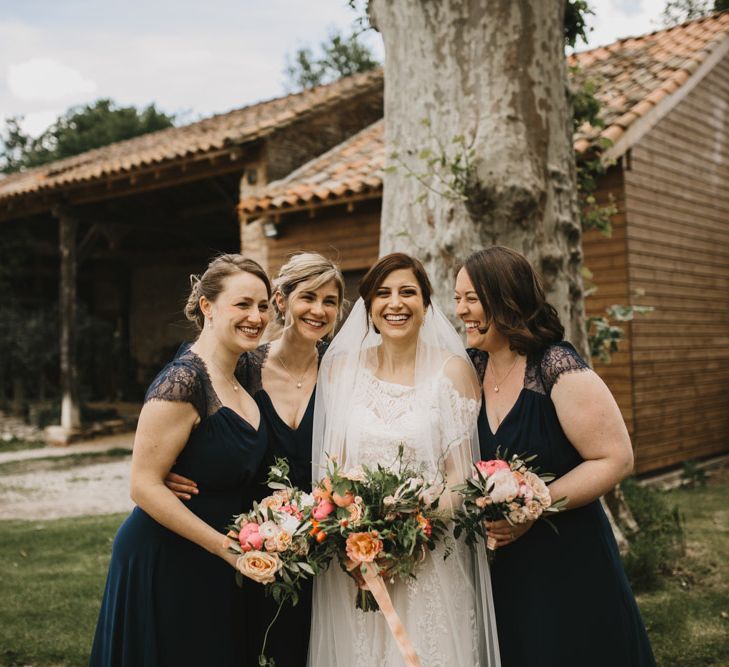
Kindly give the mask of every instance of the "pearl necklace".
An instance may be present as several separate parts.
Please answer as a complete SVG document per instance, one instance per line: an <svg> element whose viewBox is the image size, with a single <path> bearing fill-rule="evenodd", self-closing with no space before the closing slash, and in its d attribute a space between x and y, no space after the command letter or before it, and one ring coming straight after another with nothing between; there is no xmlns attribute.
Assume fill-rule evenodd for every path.
<svg viewBox="0 0 729 667"><path fill-rule="evenodd" d="M283 360L282 356L280 355L276 358L286 372L296 384L297 389L301 389L303 384L303 380L307 373L318 356L318 353L315 353L312 359L306 367L304 371L301 376L297 379L291 372Z"/></svg>
<svg viewBox="0 0 729 667"><path fill-rule="evenodd" d="M494 392L498 393L500 390L499 385L503 383L508 377L511 372L515 366L519 358L518 354L512 365L502 379L498 380L494 369L489 358L489 366L491 369L492 375L494 379Z"/></svg>

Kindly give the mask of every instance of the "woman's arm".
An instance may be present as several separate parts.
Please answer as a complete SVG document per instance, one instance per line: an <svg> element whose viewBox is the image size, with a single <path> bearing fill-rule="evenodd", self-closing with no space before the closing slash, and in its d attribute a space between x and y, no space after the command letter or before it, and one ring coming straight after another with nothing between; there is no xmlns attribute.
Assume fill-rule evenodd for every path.
<svg viewBox="0 0 729 667"><path fill-rule="evenodd" d="M610 391L597 374L590 370L561 374L552 391L551 396L560 423L567 437L585 461L550 484L549 489L553 502L565 496L569 499L565 509L573 509L590 503L609 491L633 470L633 453L628 433L618 407ZM493 538L496 548L502 547L519 538L531 528L534 521L514 526L503 520L486 523L489 536Z"/></svg>
<svg viewBox="0 0 729 667"><path fill-rule="evenodd" d="M552 483L549 488L553 500L568 496L567 509L577 508L598 499L631 473L633 468L633 453L629 435L618 406L608 388L595 372L589 370L562 374L554 386L551 395L560 423L567 437L585 461Z"/></svg>
<svg viewBox="0 0 729 667"><path fill-rule="evenodd" d="M234 566L237 557L233 554L229 554L224 546L224 536L199 518L186 507L164 483L165 478L188 439L194 425L199 418L195 409L189 402L149 401L144 406L140 415L133 451L131 474L131 496L135 503L160 524L197 544L211 553L219 556Z"/></svg>

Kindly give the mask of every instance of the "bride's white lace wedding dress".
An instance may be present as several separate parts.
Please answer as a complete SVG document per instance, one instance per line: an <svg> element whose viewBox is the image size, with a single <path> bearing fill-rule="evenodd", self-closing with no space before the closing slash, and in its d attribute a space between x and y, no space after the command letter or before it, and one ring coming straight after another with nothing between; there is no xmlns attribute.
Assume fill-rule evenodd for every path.
<svg viewBox="0 0 729 667"><path fill-rule="evenodd" d="M473 373L469 362L440 352L437 371L412 386L387 382L376 377L374 368L365 362L355 371L352 383L328 398L347 412L337 412L339 427L330 418L328 427L343 433L337 455L344 468L394 464L401 444L408 459L422 466L426 477L435 478L439 467L446 472L448 487L461 483L470 472L479 404L477 388L461 375ZM416 572L416 578L387 584L392 602L424 667L498 667L499 660L485 553L472 554L461 540L456 542L452 540L430 552ZM315 581L312 629L309 658L310 667L400 667L405 663L382 612L362 612L355 608L356 585L335 563ZM439 507L452 511L456 496L446 490ZM336 439L323 438L331 448ZM326 400L326 394L319 393L316 400ZM452 550L444 561L446 545Z"/></svg>

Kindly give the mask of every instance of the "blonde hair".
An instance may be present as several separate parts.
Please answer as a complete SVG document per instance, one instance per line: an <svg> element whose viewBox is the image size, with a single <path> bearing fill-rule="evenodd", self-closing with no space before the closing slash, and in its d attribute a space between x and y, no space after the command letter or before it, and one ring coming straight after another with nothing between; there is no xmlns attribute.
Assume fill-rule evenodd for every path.
<svg viewBox="0 0 729 667"><path fill-rule="evenodd" d="M209 301L214 302L224 288L223 281L229 276L241 272L249 273L259 278L264 284L270 300L272 292L270 280L261 266L253 260L239 254L221 254L211 260L202 276L192 274L190 278L191 288L184 310L186 318L194 323L198 329L202 330L205 318L200 306L200 298L204 296Z"/></svg>
<svg viewBox="0 0 729 667"><path fill-rule="evenodd" d="M334 262L315 252L302 252L293 255L281 268L273 283L274 296L278 293L287 301L296 288L304 283L312 290L316 290L330 281L334 281L338 294L337 323L341 317L344 305L344 296L345 288L343 276L339 268ZM274 297L273 301L274 322L277 326L267 334L267 339L273 339L279 335L285 323L285 312L280 311Z"/></svg>

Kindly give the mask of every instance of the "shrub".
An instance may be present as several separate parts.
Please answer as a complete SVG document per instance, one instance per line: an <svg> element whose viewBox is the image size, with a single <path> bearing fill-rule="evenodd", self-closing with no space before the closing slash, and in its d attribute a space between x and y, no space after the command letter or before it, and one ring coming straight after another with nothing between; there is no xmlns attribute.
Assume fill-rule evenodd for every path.
<svg viewBox="0 0 729 667"><path fill-rule="evenodd" d="M630 538L630 549L623 559L626 571L635 591L644 591L654 589L660 584L660 575L671 573L672 563L682 554L684 546L684 534L683 521L677 506L668 504L666 493L650 487L638 485L634 479L629 479L621 484L627 503L635 518L640 530Z"/></svg>

